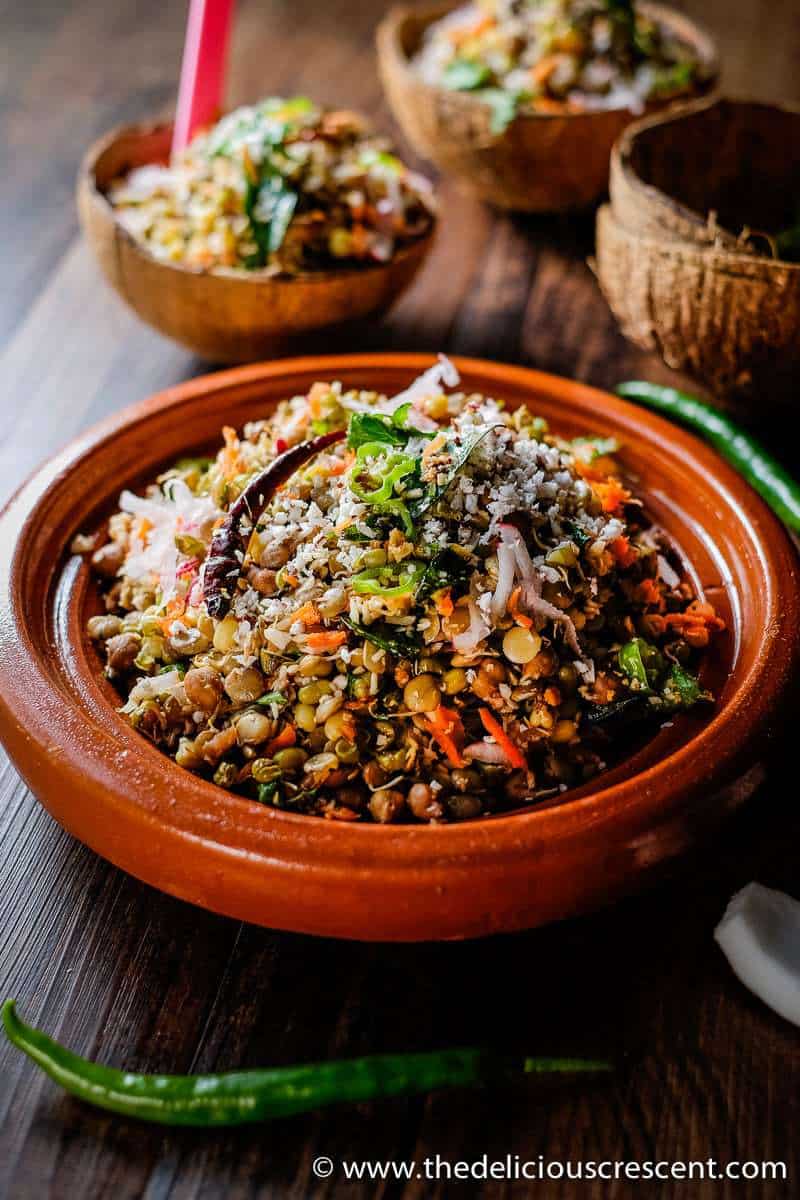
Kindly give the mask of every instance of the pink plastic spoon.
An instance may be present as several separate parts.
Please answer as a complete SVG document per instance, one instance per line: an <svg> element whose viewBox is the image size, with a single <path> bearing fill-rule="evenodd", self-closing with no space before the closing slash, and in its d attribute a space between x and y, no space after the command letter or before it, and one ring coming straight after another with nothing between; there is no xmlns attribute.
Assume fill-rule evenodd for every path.
<svg viewBox="0 0 800 1200"><path fill-rule="evenodd" d="M184 150L196 132L217 119L221 111L227 59L227 51L234 0L190 0L189 10L172 144L172 154L176 155Z"/></svg>

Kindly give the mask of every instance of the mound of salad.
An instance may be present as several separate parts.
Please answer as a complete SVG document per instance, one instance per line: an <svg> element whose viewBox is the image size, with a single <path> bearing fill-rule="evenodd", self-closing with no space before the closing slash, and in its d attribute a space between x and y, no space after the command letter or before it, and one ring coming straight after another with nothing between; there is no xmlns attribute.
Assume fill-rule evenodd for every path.
<svg viewBox="0 0 800 1200"><path fill-rule="evenodd" d="M426 822L461 820L536 803L595 777L631 730L712 701L696 677L700 655L724 625L710 604L694 595L666 538L650 523L615 462L616 440L590 435L565 441L524 405L510 412L497 400L462 391L454 365L443 358L394 398L320 381L239 432L227 426L215 457L180 460L141 495L123 491L102 545L82 539L76 549L91 553L106 611L89 619L88 632L101 650L107 674L122 692L125 719L184 767L261 804L338 820Z"/></svg>
<svg viewBox="0 0 800 1200"><path fill-rule="evenodd" d="M391 151L387 140L372 133L363 118L350 111L321 109L306 98L268 98L254 106L239 108L199 135L170 165L144 165L112 183L107 196L121 224L156 258L200 269L233 268L289 276L317 271L390 261L398 248L429 232L433 218L432 188L427 180L408 169Z"/></svg>
<svg viewBox="0 0 800 1200"><path fill-rule="evenodd" d="M501 132L520 111L554 112L625 108L640 113L650 99L666 100L692 92L704 78L704 68L693 49L628 0L479 0L458 8L429 27L415 62L419 74L429 84L472 93L491 106L494 130Z"/></svg>

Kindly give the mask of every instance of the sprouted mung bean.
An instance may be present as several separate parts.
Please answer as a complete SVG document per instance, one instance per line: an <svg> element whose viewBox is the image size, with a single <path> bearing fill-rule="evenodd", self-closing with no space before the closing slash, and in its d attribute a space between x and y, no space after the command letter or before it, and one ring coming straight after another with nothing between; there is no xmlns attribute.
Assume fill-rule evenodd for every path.
<svg viewBox="0 0 800 1200"><path fill-rule="evenodd" d="M254 106L239 108L202 133L171 164L139 166L113 183L107 196L121 224L156 258L196 268L258 270L273 275L294 275L390 261L397 249L430 231L433 203L430 185L391 153L387 140L372 133L363 118L349 111L323 110L304 97L289 99L269 98Z"/></svg>
<svg viewBox="0 0 800 1200"><path fill-rule="evenodd" d="M710 604L694 596L664 535L651 525L615 461L616 441L589 435L567 442L524 406L510 412L490 397L462 392L454 366L443 358L394 399L324 381L281 403L268 418L223 431L224 444L213 458L180 460L141 495L123 491L104 543L92 553L107 612L91 618L88 629L125 699L121 711L132 725L182 765L245 797L273 806L342 820L423 821L460 820L536 802L596 776L631 722L665 722L677 711L712 702L695 674L700 656L723 624ZM347 437L311 457L253 513L238 573L217 619L210 617L204 599L209 546L244 487L291 447L340 428Z"/></svg>
<svg viewBox="0 0 800 1200"><path fill-rule="evenodd" d="M430 26L415 61L418 72L429 84L472 93L491 106L495 130L500 131L521 111L552 112L626 108L639 113L650 99L669 99L690 93L704 80L704 69L693 48L628 0L479 0L456 9Z"/></svg>

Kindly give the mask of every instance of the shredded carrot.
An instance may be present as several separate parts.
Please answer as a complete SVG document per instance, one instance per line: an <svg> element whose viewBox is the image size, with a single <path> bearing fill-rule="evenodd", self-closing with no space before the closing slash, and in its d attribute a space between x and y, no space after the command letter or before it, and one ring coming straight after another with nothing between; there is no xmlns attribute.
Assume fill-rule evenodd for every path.
<svg viewBox="0 0 800 1200"><path fill-rule="evenodd" d="M609 544L609 548L618 565L624 568L630 566L638 560L638 555L631 545L628 537L624 535L620 535L614 539Z"/></svg>
<svg viewBox="0 0 800 1200"><path fill-rule="evenodd" d="M351 712L342 710L342 715L340 721L340 729L341 735L349 742L354 743L356 739L357 726Z"/></svg>
<svg viewBox="0 0 800 1200"><path fill-rule="evenodd" d="M725 622L718 617L713 606L707 602L694 600L683 613L668 613L664 618L665 625L680 630L684 630L699 626L718 632L725 629Z"/></svg>
<svg viewBox="0 0 800 1200"><path fill-rule="evenodd" d="M614 466L613 462L605 458L599 458L589 464L576 457L574 461L575 472L592 485L593 491L601 503L604 511L610 514L618 513L624 504L630 500L631 494L622 484L616 475L608 473L607 466Z"/></svg>
<svg viewBox="0 0 800 1200"><path fill-rule="evenodd" d="M454 612L454 605L452 600L450 588L445 588L434 593L434 597L437 613L442 616L449 617Z"/></svg>
<svg viewBox="0 0 800 1200"><path fill-rule="evenodd" d="M322 619L319 611L311 601L307 601L296 610L292 615L294 620L301 621L306 625L316 625L320 623Z"/></svg>
<svg viewBox="0 0 800 1200"><path fill-rule="evenodd" d="M653 578L644 578L637 586L634 593L636 600L647 606L656 608L659 612L663 611L665 603L663 593Z"/></svg>
<svg viewBox="0 0 800 1200"><path fill-rule="evenodd" d="M443 751L451 765L458 768L462 768L466 765L460 750L465 738L463 725L457 712L444 706L440 705L433 712L426 714L425 719L432 735Z"/></svg>
<svg viewBox="0 0 800 1200"><path fill-rule="evenodd" d="M631 493L625 488L617 478L612 476L604 482L593 482L592 487L600 501L604 512L611 514L618 514L631 497Z"/></svg>
<svg viewBox="0 0 800 1200"><path fill-rule="evenodd" d="M327 469L327 475L336 477L345 473L355 460L355 452L351 450L347 452L344 458L332 457L331 464Z"/></svg>
<svg viewBox="0 0 800 1200"><path fill-rule="evenodd" d="M509 598L509 610L516 623L522 627L530 629L533 624L532 619L526 614L519 610L519 602L521 594L521 589L518 585L512 592Z"/></svg>
<svg viewBox="0 0 800 1200"><path fill-rule="evenodd" d="M152 522L147 518L142 516L138 518L133 531L133 536L141 541L146 542L147 535L153 527Z"/></svg>
<svg viewBox="0 0 800 1200"><path fill-rule="evenodd" d="M317 653L331 651L336 649L346 641L347 635L344 631L320 631L306 635L305 642L307 649Z"/></svg>
<svg viewBox="0 0 800 1200"><path fill-rule="evenodd" d="M515 768L524 769L528 765L522 753L506 733L499 721L494 717L488 708L483 707L478 710L482 722L488 734L492 736L505 753L510 762Z"/></svg>
<svg viewBox="0 0 800 1200"><path fill-rule="evenodd" d="M264 752L267 757L271 756L279 750L293 746L296 742L297 738L296 730L294 726L290 724L286 724L276 736L267 743Z"/></svg>
<svg viewBox="0 0 800 1200"><path fill-rule="evenodd" d="M287 573L285 577L286 583L293 588L297 587L299 583L299 578L291 574Z"/></svg>
<svg viewBox="0 0 800 1200"><path fill-rule="evenodd" d="M308 401L309 411L312 419L316 420L321 418L322 414L322 401L329 393L330 389L326 384L317 382L313 384L308 394Z"/></svg>
<svg viewBox="0 0 800 1200"><path fill-rule="evenodd" d="M222 431L225 443L224 447L220 454L220 463L223 475L226 480L230 480L240 473L242 464L240 457L240 445L235 428L228 426L224 426Z"/></svg>
<svg viewBox="0 0 800 1200"><path fill-rule="evenodd" d="M540 86L546 83L553 71L558 67L561 57L557 54L549 54L540 59L531 69L530 73L534 83Z"/></svg>
<svg viewBox="0 0 800 1200"><path fill-rule="evenodd" d="M167 603L165 610L165 615L157 621L163 632L169 633L173 622L184 613L186 604L185 599L181 597L175 597Z"/></svg>
<svg viewBox="0 0 800 1200"><path fill-rule="evenodd" d="M486 32L494 27L495 21L492 16L487 14L476 21L474 25L466 26L459 26L448 31L448 38L454 46L458 47L466 41L472 38L477 37Z"/></svg>

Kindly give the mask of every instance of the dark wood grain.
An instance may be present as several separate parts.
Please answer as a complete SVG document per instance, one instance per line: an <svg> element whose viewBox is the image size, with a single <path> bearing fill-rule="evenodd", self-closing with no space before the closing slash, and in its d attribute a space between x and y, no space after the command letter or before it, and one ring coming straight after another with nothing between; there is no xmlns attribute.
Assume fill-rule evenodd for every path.
<svg viewBox="0 0 800 1200"><path fill-rule="evenodd" d="M466 1184L465 1194L565 1197L794 1196L800 1185L800 1039L738 985L712 941L712 930L732 892L752 878L797 892L799 819L789 751L718 843L656 891L586 920L475 944L391 948L322 941L237 925L159 894L114 869L68 837L42 812L7 764L0 776L0 993L18 998L22 1012L77 1049L112 1063L148 1070L194 1071L480 1041L530 1051L612 1053L623 1065L609 1082L519 1087L508 1092L447 1095L338 1110L239 1132L163 1131L99 1115L60 1094L19 1056L0 1044L0 1194L19 1200L49 1196L192 1200L202 1197L446 1196L456 1189L446 1183L346 1184L339 1169L324 1185L313 1178L312 1159L496 1158L785 1160L790 1183L628 1183ZM188 354L137 323L103 285L77 235L71 188L79 157L91 139L121 120L166 113L173 93L185 7L176 0L16 4L1 0L0 212L5 239L0 315L4 420L0 432L0 487L7 493L41 458L105 413L204 369ZM360 332L348 346L315 338L313 348L441 349L523 362L608 386L627 374L672 379L665 367L622 340L588 270L593 228L589 220L497 217L444 183L442 235L419 281L388 318ZM374 68L371 35L383 6L350 0L242 0L236 31L230 93L234 103L272 91L309 91L323 100L364 108L389 125ZM800 102L800 13L794 0L695 0L685 8L717 32L730 91Z"/></svg>

